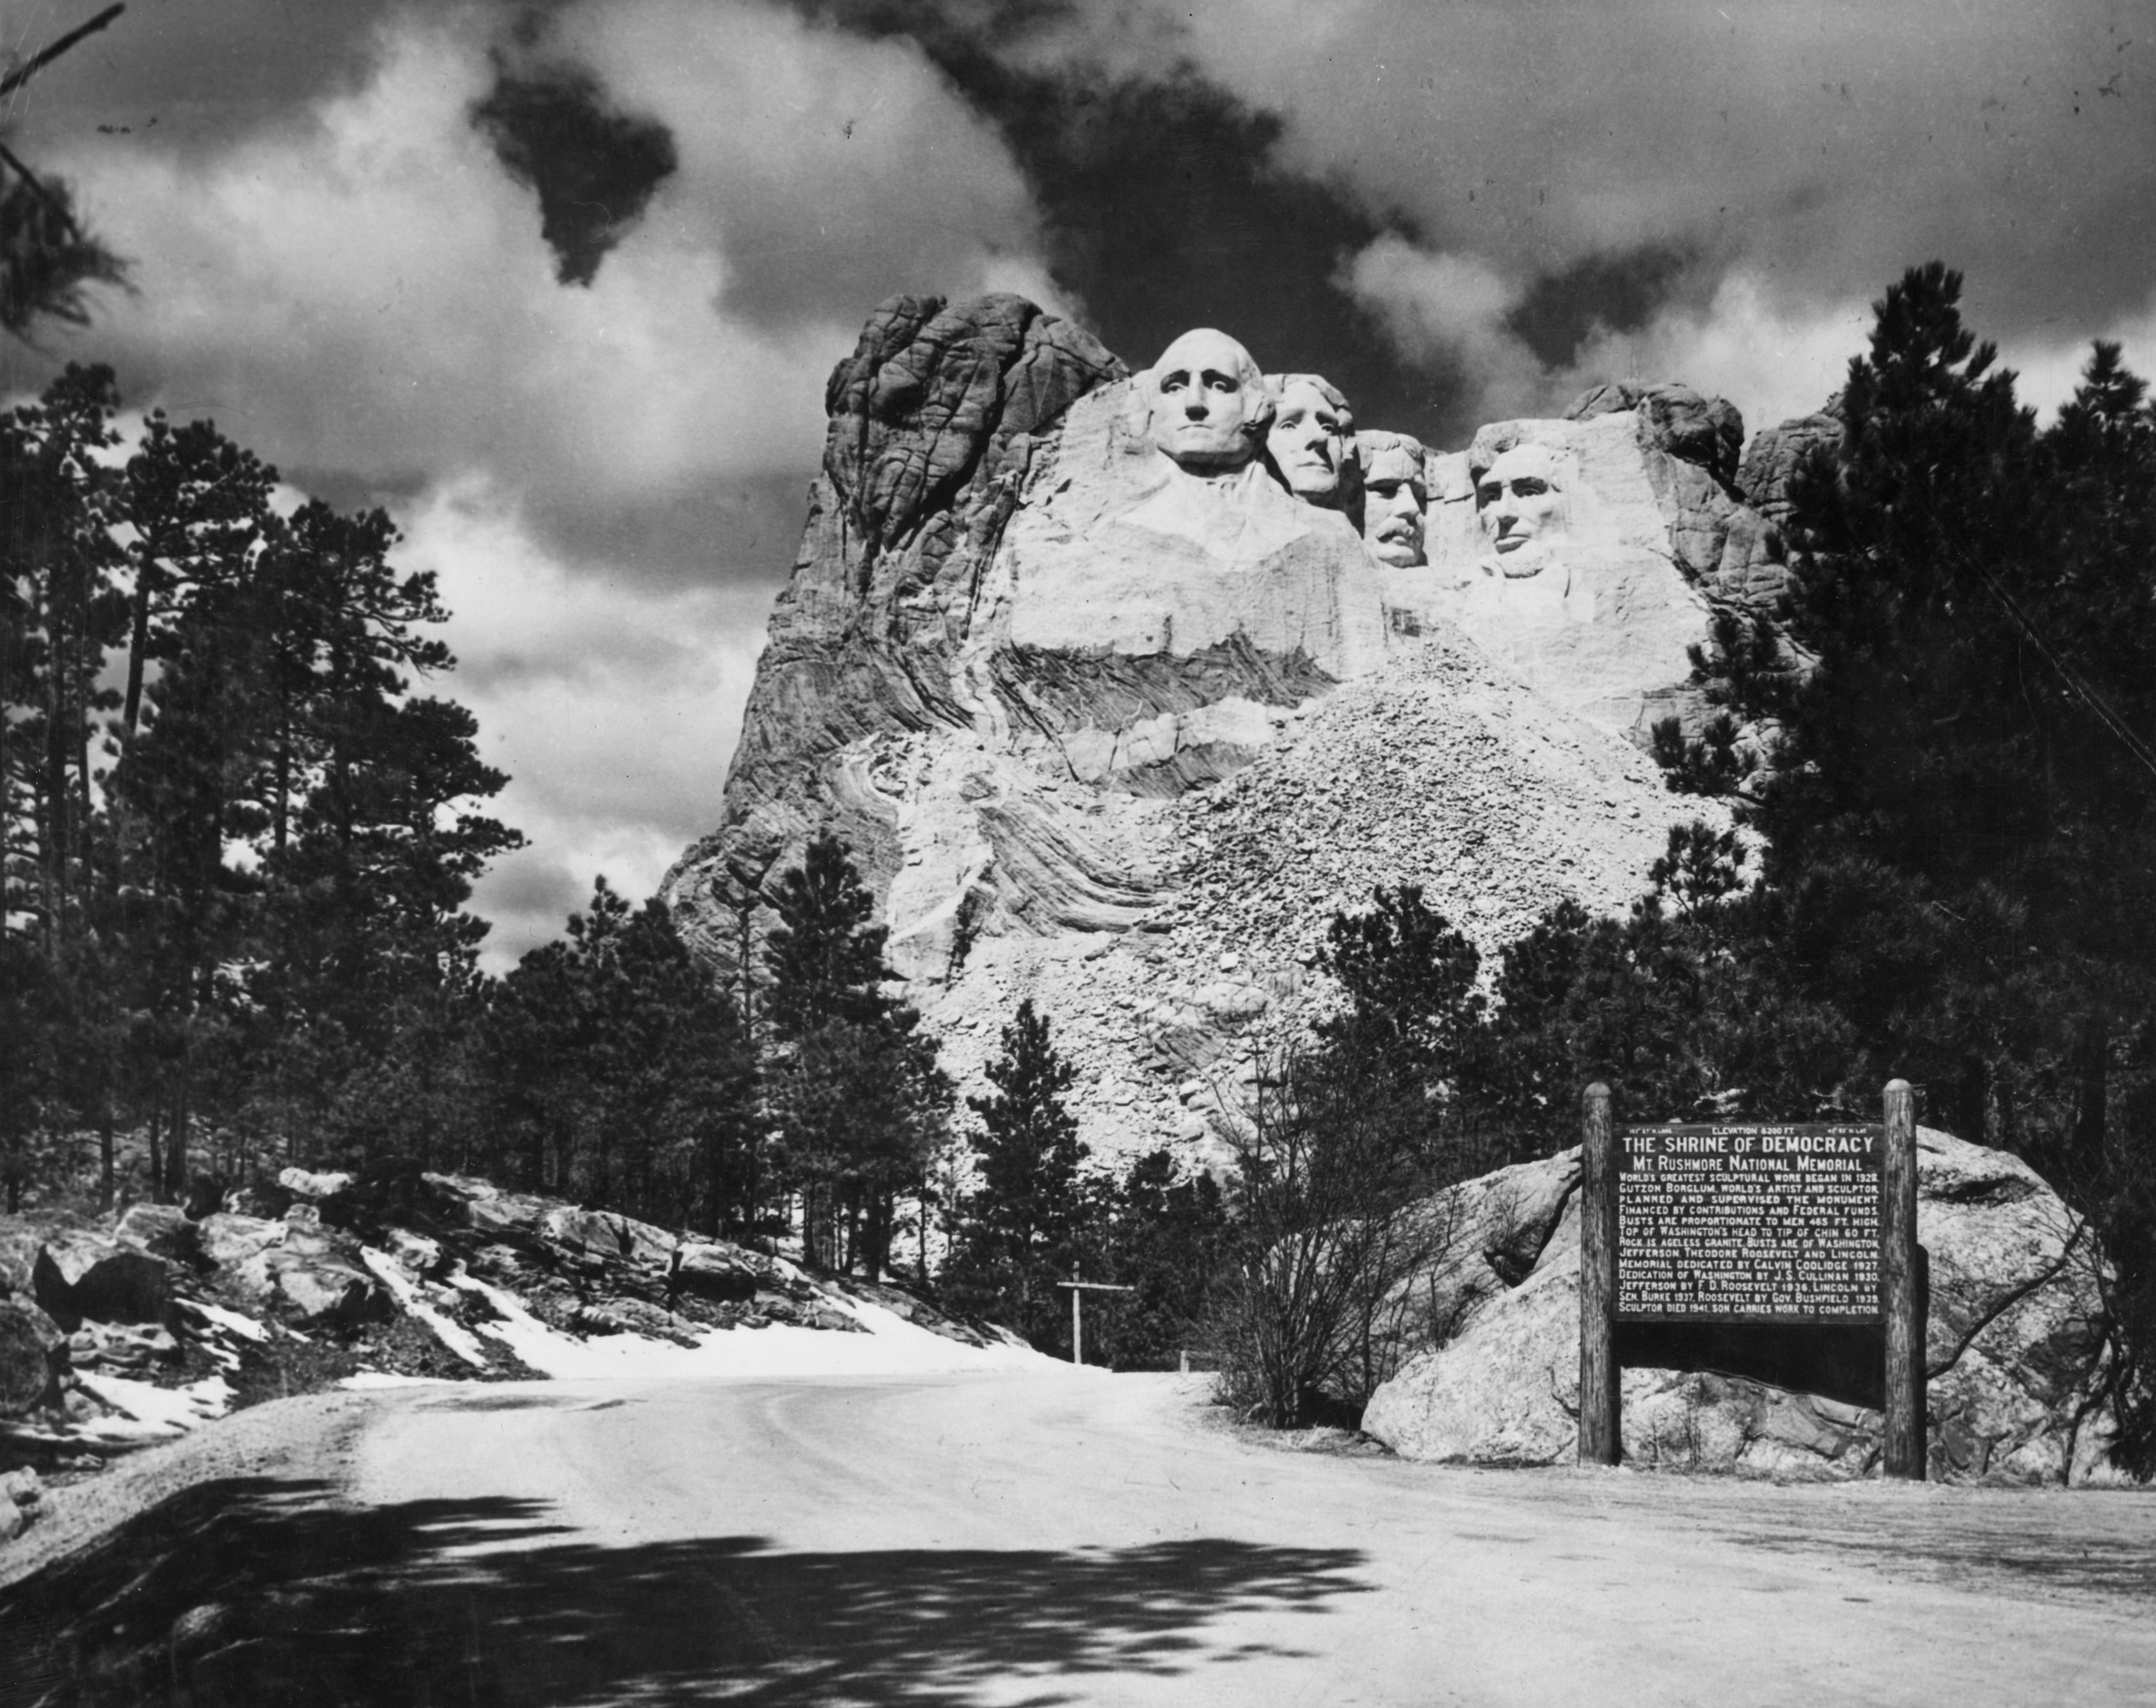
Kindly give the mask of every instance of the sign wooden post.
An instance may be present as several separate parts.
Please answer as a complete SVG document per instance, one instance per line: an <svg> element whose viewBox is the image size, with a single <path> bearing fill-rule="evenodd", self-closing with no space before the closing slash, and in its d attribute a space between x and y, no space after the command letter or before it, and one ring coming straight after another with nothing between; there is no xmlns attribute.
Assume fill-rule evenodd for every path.
<svg viewBox="0 0 2156 1708"><path fill-rule="evenodd" d="M1066 1287L1071 1290L1071 1296L1074 1365L1082 1364L1082 1326L1081 1301L1084 1292L1090 1291L1130 1293L1136 1290L1132 1286L1086 1282L1080 1280L1078 1270L1074 1267L1070 1280L1055 1283L1057 1287Z"/></svg>
<svg viewBox="0 0 2156 1708"><path fill-rule="evenodd" d="M1913 1091L1907 1080L1895 1079L1884 1091L1884 1151L1880 1208L1880 1295L1885 1342L1883 1470L1888 1477L1922 1480L1927 1473L1927 1390L1925 1311L1917 1235L1917 1186Z"/></svg>
<svg viewBox="0 0 2156 1708"><path fill-rule="evenodd" d="M1615 1342L1618 1244L1618 1168L1609 1088L1599 1082L1587 1087L1583 1101L1583 1150L1578 1458L1580 1464L1617 1464L1621 1453L1620 1370Z"/></svg>

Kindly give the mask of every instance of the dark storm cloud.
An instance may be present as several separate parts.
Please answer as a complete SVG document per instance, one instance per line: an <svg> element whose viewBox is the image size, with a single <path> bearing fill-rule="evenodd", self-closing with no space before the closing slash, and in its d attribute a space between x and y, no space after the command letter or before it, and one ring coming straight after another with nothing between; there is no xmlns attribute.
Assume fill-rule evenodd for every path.
<svg viewBox="0 0 2156 1708"><path fill-rule="evenodd" d="M1178 55L1173 29L1153 31L1158 69L1109 68L1070 33L1098 8L1054 0L985 12L971 0L929 6L888 0L797 0L804 13L872 38L901 35L918 43L969 102L996 125L1032 189L1052 274L1103 341L1137 367L1147 362L1178 333L1197 325L1218 325L1246 342L1269 371L1320 372L1348 392L1362 417L1444 444L1473 428L1479 397L1450 349L1424 346L1408 356L1346 283L1349 261L1383 235L1426 243L1434 228L1400 203L1357 185L1348 162L1320 172L1304 169L1287 156L1288 115L1245 100ZM1629 331L1662 306L1696 255L1693 245L1653 242L1563 262L1528 279L1511 328L1543 361L1563 367L1594 327Z"/></svg>
<svg viewBox="0 0 2156 1708"><path fill-rule="evenodd" d="M1956 0L1763 8L1640 3L1593 8L1525 0L1341 0L1320 8L1272 0L1040 0L1014 8L978 0L793 0L798 11L866 37L913 40L1005 137L1035 194L1054 274L1120 353L1142 362L1181 326L1209 320L1245 336L1269 366L1318 369L1345 386L1362 412L1445 443L1491 408L1555 409L1597 365L1673 362L1793 403L1772 366L1816 380L1823 351L1904 267L1939 255L1966 269L1972 314L2048 370L2076 339L2148 321L2156 267L2156 36L2114 0L2064 0L2044 8L1972 8ZM1418 294L1400 241L1430 264Z"/></svg>
<svg viewBox="0 0 2156 1708"><path fill-rule="evenodd" d="M1358 412L1433 433L1450 424L1445 377L1406 372L1378 326L1337 282L1344 260L1387 230L1408 228L1400 217L1373 209L1341 182L1306 175L1281 163L1281 115L1251 105L1183 64L1157 74L1117 74L1084 60L1025 63L1018 56L1037 30L1067 21L1073 8L1040 3L979 29L973 7L926 8L867 0L803 0L803 10L871 38L901 33L917 42L965 97L997 126L1032 191L1052 277L1078 301L1092 331L1135 367L1150 362L1177 335L1195 326L1219 326L1246 343L1268 370L1322 372L1354 399Z"/></svg>
<svg viewBox="0 0 2156 1708"><path fill-rule="evenodd" d="M587 907L591 895L591 874L577 872L562 863L528 851L506 861L480 880L479 900L493 928L485 946L490 955L507 962L562 934L567 916Z"/></svg>
<svg viewBox="0 0 2156 1708"><path fill-rule="evenodd" d="M394 0L340 0L336 4L294 5L288 0L131 0L123 16L36 76L9 105L7 119L39 126L47 136L107 129L156 139L165 147L192 152L223 146L244 136L302 123L310 101L349 86L365 75L372 63L376 31L398 9ZM99 7L85 0L79 6L44 3L10 17L4 48L24 58L91 16Z"/></svg>
<svg viewBox="0 0 2156 1708"><path fill-rule="evenodd" d="M588 286L603 259L642 216L659 184L675 171L679 161L670 131L655 120L616 110L588 74L572 68L552 67L522 75L504 66L492 90L473 110L473 121L489 139L506 170L536 192L541 211L542 237L557 259L557 277L562 283Z"/></svg>
<svg viewBox="0 0 2156 1708"><path fill-rule="evenodd" d="M807 469L703 476L683 483L673 491L608 502L583 495L535 492L527 503L526 519L534 533L567 561L600 562L655 591L670 591L718 580L752 584L773 594L783 584L802 530L811 471Z"/></svg>
<svg viewBox="0 0 2156 1708"><path fill-rule="evenodd" d="M792 9L683 0L648 0L634 8L562 5L524 30L512 64L573 65L588 73L611 100L663 117L672 134L679 168L659 192L648 218L713 233L725 256L715 303L722 316L782 336L807 326L855 327L875 302L899 290L951 292L974 285L986 267L1003 271L1003 285L1046 283L1033 262L1036 224L1025 189L990 126L957 96L909 37L848 33L808 23Z"/></svg>
<svg viewBox="0 0 2156 1708"><path fill-rule="evenodd" d="M1557 367L1568 367L1596 330L1622 333L1640 330L1672 299L1675 288L1698 259L1697 250L1686 246L1652 243L1623 252L1591 254L1534 279L1503 322L1544 364Z"/></svg>
<svg viewBox="0 0 2156 1708"><path fill-rule="evenodd" d="M1717 269L1767 280L1783 305L1870 300L1908 265L1940 256L1968 273L1969 310L1999 334L2053 338L2146 310L2156 272L2156 38L2145 6L2085 0L2023 7L1917 0L1885 7L1837 0L1782 7L1635 3L1596 7L1478 0L1444 6L1343 0L1312 30L1290 25L1290 9L1190 2L1176 8L1178 50L1243 98L1292 115L1285 153L1301 170L1343 172L1373 201L1405 208L1443 251L1477 255L1514 281L1561 269L1586 255L1660 243L1702 243Z"/></svg>

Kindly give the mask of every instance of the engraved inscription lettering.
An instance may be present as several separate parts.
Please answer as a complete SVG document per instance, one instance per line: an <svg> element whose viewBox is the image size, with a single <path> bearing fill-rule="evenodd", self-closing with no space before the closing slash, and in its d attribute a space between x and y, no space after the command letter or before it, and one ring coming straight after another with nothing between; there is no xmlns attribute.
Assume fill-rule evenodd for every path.
<svg viewBox="0 0 2156 1708"><path fill-rule="evenodd" d="M1878 1320L1881 1130L1874 1126L1634 1126L1621 1134L1619 1162L1618 1316L1630 1321L1744 1320L1817 1322L1868 1322Z"/></svg>

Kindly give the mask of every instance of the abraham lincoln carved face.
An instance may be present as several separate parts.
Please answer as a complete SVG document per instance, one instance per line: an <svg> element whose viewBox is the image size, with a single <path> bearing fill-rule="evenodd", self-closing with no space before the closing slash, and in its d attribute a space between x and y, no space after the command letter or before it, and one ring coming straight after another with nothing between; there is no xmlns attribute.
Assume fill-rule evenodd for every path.
<svg viewBox="0 0 2156 1708"><path fill-rule="evenodd" d="M1544 566L1546 547L1564 530L1563 487L1556 458L1546 446L1523 443L1502 454L1477 477L1476 490L1478 524L1502 572L1510 577L1532 576Z"/></svg>

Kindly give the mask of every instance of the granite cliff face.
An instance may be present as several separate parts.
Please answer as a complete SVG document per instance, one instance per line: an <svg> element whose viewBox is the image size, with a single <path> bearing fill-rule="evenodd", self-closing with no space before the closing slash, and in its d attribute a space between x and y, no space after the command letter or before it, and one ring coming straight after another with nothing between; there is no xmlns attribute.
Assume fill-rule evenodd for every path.
<svg viewBox="0 0 2156 1708"><path fill-rule="evenodd" d="M1310 967L1331 911L1366 901L1373 884L1414 883L1489 952L1564 895L1600 912L1629 905L1673 823L1702 815L1701 803L1668 795L1640 747L1652 717L1684 711L1685 651L1717 603L1763 603L1779 588L1779 536L1731 485L1742 429L1733 410L1679 387L1600 388L1560 422L1502 423L1455 458L1426 456L1428 562L1367 550L1354 515L1294 497L1262 460L1178 460L1157 424L1177 383L1163 365L1137 377L1085 332L1013 296L957 304L903 296L880 307L830 380L826 454L792 580L775 613L716 828L670 872L662 891L699 948L722 962L737 952L733 902L754 892L825 825L845 839L884 905L894 959L962 1085L969 1088L1018 999L1032 997L1081 1071L1075 1100L1084 1139L1106 1159L1176 1142L1200 1149L1267 1050L1328 998ZM1473 581L1527 584L1477 567L1478 463L1529 442L1564 457L1573 503L1548 550L1548 587L1570 579L1553 639ZM1177 342L1224 365L1255 366L1235 341L1209 331Z"/></svg>
<svg viewBox="0 0 2156 1708"><path fill-rule="evenodd" d="M709 878L733 868L757 876L824 823L834 824L880 879L896 867L891 823L860 769L838 757L880 736L964 725L968 715L952 694L952 671L981 579L1037 459L1051 459L1062 415L1080 396L1125 373L1122 363L1081 330L1009 295L988 298L948 313L935 297L898 296L880 307L826 387L827 439L792 577L773 613L715 834L690 853L665 887L691 926L705 915Z"/></svg>
<svg viewBox="0 0 2156 1708"><path fill-rule="evenodd" d="M1438 459L1428 528L1430 568L1394 576L1393 603L1413 621L1446 618L1556 703L1645 746L1656 721L1671 716L1697 735L1705 704L1688 682L1687 649L1707 639L1716 612L1770 613L1786 582L1780 528L1741 498L1738 481L1743 423L1731 405L1677 385L1608 384L1588 392L1560 419L1506 421L1481 428L1467 450ZM1493 525L1511 495L1492 500L1492 485L1545 485L1517 548Z"/></svg>

